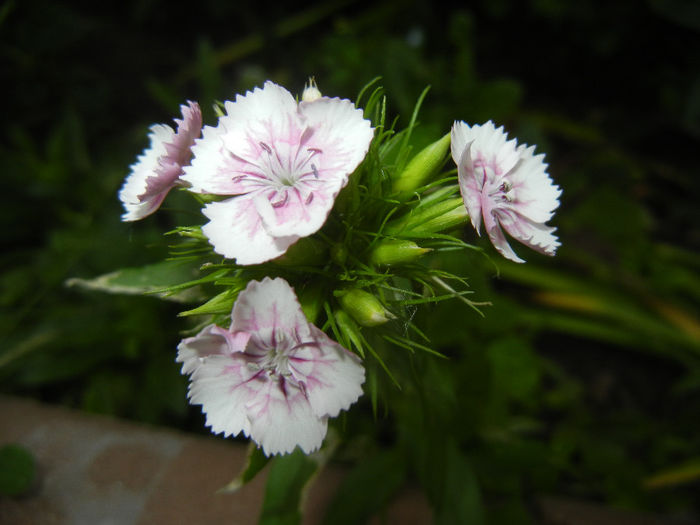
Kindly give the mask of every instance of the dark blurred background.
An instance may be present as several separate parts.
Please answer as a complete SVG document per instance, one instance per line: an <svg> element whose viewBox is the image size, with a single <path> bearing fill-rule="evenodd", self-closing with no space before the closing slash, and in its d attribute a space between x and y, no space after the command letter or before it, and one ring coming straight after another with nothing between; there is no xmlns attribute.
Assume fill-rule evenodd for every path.
<svg viewBox="0 0 700 525"><path fill-rule="evenodd" d="M547 492L586 498L617 506L684 516L698 515L696 496L700 477L700 255L698 156L700 136L700 3L692 0L603 1L485 0L461 4L392 1L277 4L204 0L184 9L162 0L93 3L6 0L0 7L0 81L6 91L0 149L2 243L0 302L0 391L132 419L206 433L200 413L186 405L186 383L174 361L174 350L187 323L177 316L184 306L153 298L92 293L65 285L68 279L96 277L119 268L157 262L169 252L163 233L181 222L202 222L184 196L170 196L165 211L135 224L121 223L117 193L135 158L147 144L147 126L172 121L185 99L200 101L208 124L214 124L212 105L271 79L300 94L308 75L315 75L323 94L354 99L364 84L381 75L391 115L405 127L421 89L431 85L415 135L418 146L439 138L456 119L478 124L490 119L547 155L551 176L565 191L555 220L563 247L552 261L516 248L529 262L520 266L469 254L446 257L444 263L468 275L478 299L494 301L484 319L454 306L429 310L422 320L453 361L449 370L425 362L425 391L444 411L435 427L451 435L474 471L485 510L493 522L526 523L531 495ZM407 415L409 403L393 392L394 415L373 427L369 410L350 417L380 444L393 443L419 423ZM464 238L492 250L469 229ZM425 485L430 476L416 467L414 473Z"/></svg>

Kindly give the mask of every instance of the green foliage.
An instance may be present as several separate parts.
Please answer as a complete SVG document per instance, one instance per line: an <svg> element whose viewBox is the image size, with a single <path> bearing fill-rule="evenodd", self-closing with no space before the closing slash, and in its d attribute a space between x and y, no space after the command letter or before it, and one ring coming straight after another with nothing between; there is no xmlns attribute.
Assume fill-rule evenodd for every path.
<svg viewBox="0 0 700 525"><path fill-rule="evenodd" d="M13 444L9 444L0 448L0 495L16 497L20 496L30 490L33 484L35 477L35 461L30 452L20 445Z"/></svg>
<svg viewBox="0 0 700 525"><path fill-rule="evenodd" d="M301 507L305 492L308 490L309 483L319 467L319 463L296 448L291 454L276 457L273 461L270 470L266 487L262 511L259 521L259 525L295 525L301 523Z"/></svg>

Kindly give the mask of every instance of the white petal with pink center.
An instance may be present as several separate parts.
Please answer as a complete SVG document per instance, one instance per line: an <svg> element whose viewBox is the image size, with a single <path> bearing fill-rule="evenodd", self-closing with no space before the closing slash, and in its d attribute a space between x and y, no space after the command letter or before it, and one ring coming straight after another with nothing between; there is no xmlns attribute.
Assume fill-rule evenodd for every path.
<svg viewBox="0 0 700 525"><path fill-rule="evenodd" d="M199 105L195 102L188 102L187 106L181 104L182 120L176 119L177 133L168 125L160 124L151 127L150 140L150 148L143 153L131 167L131 172L125 181L119 193L119 197L126 211L122 216L122 221L133 221L141 219L156 211L169 192L178 182L184 166L188 164L191 157L191 148L202 129L202 117Z"/></svg>
<svg viewBox="0 0 700 525"><path fill-rule="evenodd" d="M493 245L504 257L516 262L524 262L511 248L503 231L527 246L547 255L554 255L560 243L554 234L555 228L545 225L559 205L560 188L554 184L547 173L543 155L534 155L534 146L518 145L515 139L508 141L503 127L497 128L489 121L483 125L470 126L463 122L454 122L451 135L451 146L452 156L458 167L458 177L461 194L473 225L478 233L482 222Z"/></svg>
<svg viewBox="0 0 700 525"><path fill-rule="evenodd" d="M324 223L340 190L345 186L350 175L364 159L373 136L373 130L361 111L348 100L324 97L299 104L287 90L271 82L266 82L263 88L258 88L225 104L227 114L221 117L217 127L205 127L202 139L197 141L193 149L194 157L183 178L195 192L229 196L233 198L208 205L203 212L210 221L203 228L215 251L244 265L261 263L282 255L297 239L316 233Z"/></svg>
<svg viewBox="0 0 700 525"><path fill-rule="evenodd" d="M182 371L191 375L189 395L192 404L201 404L211 431L229 436L243 433L261 446L267 455L288 453L298 447L307 454L319 448L326 433L328 418L337 416L341 410L347 410L361 395L365 374L359 358L332 340L324 333L306 320L293 290L285 280L265 278L261 282L251 281L239 295L233 309L231 326L228 330L214 325L207 326L196 336L183 340L178 347L177 361L183 363Z"/></svg>

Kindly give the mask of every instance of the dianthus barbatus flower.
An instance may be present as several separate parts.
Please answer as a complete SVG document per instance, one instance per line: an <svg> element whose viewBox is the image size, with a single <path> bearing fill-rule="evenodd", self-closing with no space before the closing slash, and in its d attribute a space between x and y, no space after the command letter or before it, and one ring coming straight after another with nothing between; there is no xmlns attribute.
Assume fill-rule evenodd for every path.
<svg viewBox="0 0 700 525"><path fill-rule="evenodd" d="M227 114L221 117L217 127L205 127L202 138L193 147L194 159L183 177L195 192L234 196L226 200L208 204L202 211L210 221L203 228L215 251L244 265L261 263L282 255L294 242L319 230L324 223L339 192L367 153L373 134L370 122L363 118L363 113L348 100L324 97L298 103L285 88L268 81L265 85L225 103Z"/></svg>
<svg viewBox="0 0 700 525"><path fill-rule="evenodd" d="M192 376L188 395L192 404L201 404L206 416L206 423L215 434L223 432L225 436L243 433L261 446L267 455L292 452L297 445L307 454L320 447L327 430L327 419L350 407L361 395L365 374L359 358L335 342L307 320L290 285L282 278L271 279L266 277L261 282L251 281L239 295L233 309L230 329L208 325L196 336L183 340L178 347L177 361L183 363L182 372Z"/></svg>
<svg viewBox="0 0 700 525"><path fill-rule="evenodd" d="M458 167L458 177L461 194L473 225L479 234L482 216L485 228L494 247L506 258L516 262L524 262L511 248L504 234L503 229L520 242L533 249L548 255L554 255L560 243L554 234L555 228L545 225L559 204L560 189L552 181L547 172L543 154L534 155L535 146L518 145L515 139L508 141L503 127L497 128L489 121L483 125L470 126L463 122L454 122L451 133L451 150L453 158Z"/></svg>
<svg viewBox="0 0 700 525"><path fill-rule="evenodd" d="M202 117L199 105L195 102L188 101L188 106L181 105L183 120L175 119L177 126L177 133L169 125L159 124L151 126L150 141L150 148L143 153L131 167L131 172L125 181L119 193L119 197L126 211L122 216L122 221L133 221L141 219L157 210L169 191L176 185L185 165L189 164L191 149L202 128Z"/></svg>

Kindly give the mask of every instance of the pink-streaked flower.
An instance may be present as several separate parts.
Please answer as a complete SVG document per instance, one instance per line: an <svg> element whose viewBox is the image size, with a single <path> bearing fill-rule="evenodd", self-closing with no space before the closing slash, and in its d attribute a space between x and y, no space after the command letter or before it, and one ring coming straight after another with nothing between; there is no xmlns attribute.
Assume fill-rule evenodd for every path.
<svg viewBox="0 0 700 525"><path fill-rule="evenodd" d="M329 214L338 193L346 184L349 176L365 157L374 132L361 111L348 100L324 97L298 103L285 88L268 81L265 85L225 103L226 115L222 116L217 127L204 127L202 138L193 147L194 159L182 178L191 185L191 191L234 197L209 204L202 211L209 221L202 229L216 251L242 265L258 264L282 255L294 242L319 230Z"/></svg>
<svg viewBox="0 0 700 525"><path fill-rule="evenodd" d="M543 154L534 155L535 146L518 145L515 139L508 141L503 127L497 128L489 121L483 125L470 126L463 122L454 122L451 133L451 150L453 158L458 167L458 177L461 194L473 225L479 234L482 218L487 233L494 247L506 258L516 262L524 262L512 249L505 237L503 230L520 242L533 249L550 256L554 255L560 243L554 234L555 228L545 225L559 205L560 190L549 177Z"/></svg>
<svg viewBox="0 0 700 525"><path fill-rule="evenodd" d="M141 219L156 211L170 190L177 184L185 166L189 164L192 147L196 138L201 134L202 124L201 110L197 103L188 101L188 105L181 105L182 120L176 118L177 132L169 126L162 124L153 125L150 129L150 145L131 167L131 172L125 181L119 193L119 197L126 211L122 216L122 221L133 221Z"/></svg>
<svg viewBox="0 0 700 525"><path fill-rule="evenodd" d="M297 445L307 454L319 448L327 431L327 420L348 409L361 395L365 374L359 358L335 342L307 320L291 287L283 278L265 278L261 281L251 281L239 295L232 311L232 322L229 330L210 324L195 336L179 343L177 361L183 363L182 372L191 375L189 393L190 403L201 405L206 415L206 423L214 433L222 433L226 436L243 433L261 446L266 455L290 453Z"/></svg>

